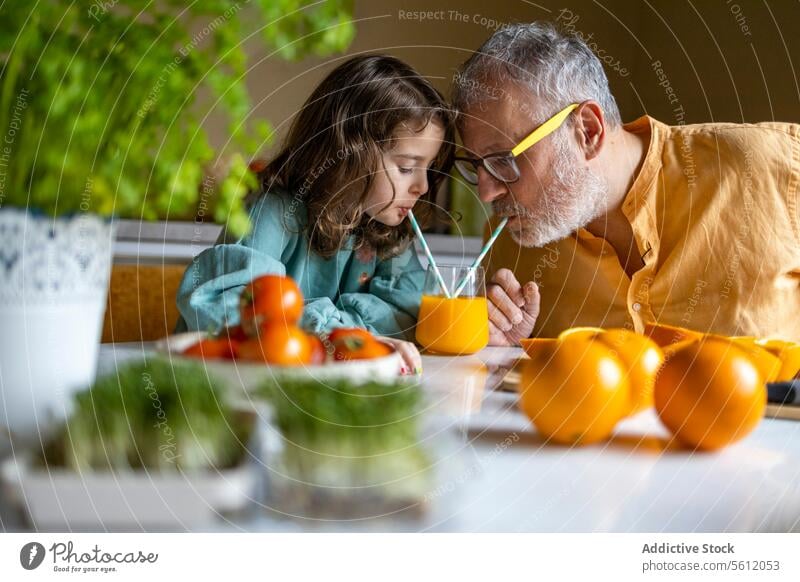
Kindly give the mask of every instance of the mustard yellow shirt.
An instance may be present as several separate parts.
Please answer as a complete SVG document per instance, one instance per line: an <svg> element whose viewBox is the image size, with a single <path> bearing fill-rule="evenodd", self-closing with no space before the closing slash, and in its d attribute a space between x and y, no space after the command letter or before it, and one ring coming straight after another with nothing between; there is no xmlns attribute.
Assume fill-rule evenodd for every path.
<svg viewBox="0 0 800 582"><path fill-rule="evenodd" d="M488 274L504 267L513 270L522 284L533 279L540 287L541 309L533 336L551 337L572 326L626 327L641 332L648 320L729 335L751 335L800 341L800 220L798 216L798 182L800 178L800 125L784 123L738 124L715 123L672 127L646 116L624 126L628 132L650 134L649 146L638 176L623 202L622 210L630 223L645 266L628 278L611 244L582 228L568 238L539 248L520 248L505 231L490 252Z"/></svg>

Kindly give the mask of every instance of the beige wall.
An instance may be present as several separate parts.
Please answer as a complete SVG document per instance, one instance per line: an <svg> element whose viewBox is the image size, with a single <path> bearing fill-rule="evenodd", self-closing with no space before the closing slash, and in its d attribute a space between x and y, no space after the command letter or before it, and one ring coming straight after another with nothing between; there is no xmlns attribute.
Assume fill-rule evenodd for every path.
<svg viewBox="0 0 800 582"><path fill-rule="evenodd" d="M773 119L800 121L800 92L793 63L800 67L800 22L797 2L786 0L763 2L756 0L694 0L690 3L678 0L524 1L430 0L356 0L357 34L349 54L381 50L407 60L446 92L457 66L492 33L494 23L546 19L558 21L589 37L614 65L606 70L625 119L630 120L646 112L669 123L707 121L757 121ZM254 115L267 117L278 129L284 129L299 105L339 57L288 63L275 57L267 58L255 42L249 51L253 64L248 81L256 107ZM417 10L440 10L436 20L421 21L408 18L404 13ZM658 60L674 96L668 95L652 65ZM213 126L214 142L224 143L224 127Z"/></svg>

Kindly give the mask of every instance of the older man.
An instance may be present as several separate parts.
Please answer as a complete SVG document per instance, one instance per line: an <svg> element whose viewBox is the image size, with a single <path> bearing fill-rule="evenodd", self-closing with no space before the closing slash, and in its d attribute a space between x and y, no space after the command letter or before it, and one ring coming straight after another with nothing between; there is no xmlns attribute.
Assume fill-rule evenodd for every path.
<svg viewBox="0 0 800 582"><path fill-rule="evenodd" d="M511 345L528 336L553 336L571 326L627 327L641 332L647 322L654 321L731 335L775 336L800 342L800 220L798 216L798 186L800 182L800 126L786 123L736 124L715 123L670 127L646 115L624 126L600 62L581 39L560 33L548 23L516 24L499 30L462 67L453 89L464 148L457 165L466 179L477 185L481 200L492 203L496 217L509 217L508 225L492 251L488 273L494 273L489 289L492 344Z"/></svg>

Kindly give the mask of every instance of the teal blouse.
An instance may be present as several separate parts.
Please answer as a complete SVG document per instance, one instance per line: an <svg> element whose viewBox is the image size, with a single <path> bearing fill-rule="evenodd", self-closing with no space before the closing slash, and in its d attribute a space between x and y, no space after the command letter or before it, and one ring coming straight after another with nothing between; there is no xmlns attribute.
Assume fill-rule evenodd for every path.
<svg viewBox="0 0 800 582"><path fill-rule="evenodd" d="M380 261L371 250L352 251L353 238L337 254L327 260L308 247L306 206L300 198L281 193L270 193L260 197L250 211L253 227L249 234L235 241L226 241L224 231L217 244L196 256L185 272L177 294L177 305L181 315L175 331L214 330L238 323L239 296L244 286L257 276L269 273L291 276L301 288L306 302L301 324L304 329L317 333L339 327L363 327L376 334L412 340L425 276L412 245L398 256Z"/></svg>

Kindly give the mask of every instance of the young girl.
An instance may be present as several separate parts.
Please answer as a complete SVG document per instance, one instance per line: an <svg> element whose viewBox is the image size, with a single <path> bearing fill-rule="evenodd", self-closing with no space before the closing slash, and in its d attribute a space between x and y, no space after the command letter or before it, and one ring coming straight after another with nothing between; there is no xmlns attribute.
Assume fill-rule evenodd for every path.
<svg viewBox="0 0 800 582"><path fill-rule="evenodd" d="M362 56L348 60L329 74L311 95L295 119L280 154L260 173L261 189L251 204L252 232L237 241L226 240L224 232L218 244L197 256L185 273L176 298L181 316L177 330L208 330L238 323L238 300L243 287L259 274L274 273L293 277L307 300L300 326L319 334L338 327L363 327L393 342L412 369L419 367L419 355L411 340L416 322L424 274L413 247L408 212L413 206L415 215L422 220L431 208L429 198L452 164L454 136L453 119L441 94L407 64L388 56Z"/></svg>

